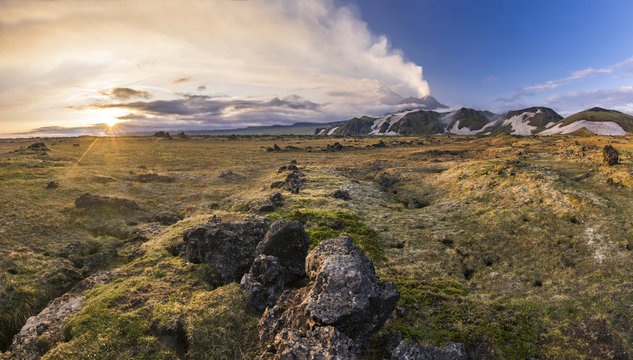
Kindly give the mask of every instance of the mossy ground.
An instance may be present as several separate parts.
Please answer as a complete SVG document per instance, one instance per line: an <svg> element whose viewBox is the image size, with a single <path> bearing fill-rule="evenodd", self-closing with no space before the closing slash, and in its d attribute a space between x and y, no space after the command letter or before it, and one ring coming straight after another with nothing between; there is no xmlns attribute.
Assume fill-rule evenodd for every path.
<svg viewBox="0 0 633 360"><path fill-rule="evenodd" d="M364 148L380 141L373 138L249 137L196 137L165 139L142 137L43 139L51 150L45 154L10 152L35 140L0 140L0 342L5 347L24 321L85 276L107 268L117 273L110 282L87 291L84 307L66 322L64 343L37 342L47 358L217 358L221 359L252 358L259 351L256 332L257 314L247 311L236 283L213 290L203 280L204 267L171 255L167 249L180 239L183 230L216 214L250 213L274 191L268 185L284 177L276 169L294 158L306 178L305 186L297 196L282 189L284 204L268 216L303 221L314 245L329 237L348 235L374 262L379 275L396 283L402 295L398 308L381 333L399 331L405 336L432 346L451 341L464 342L472 357L567 359L630 358L632 349L633 256L633 171L631 138L583 137L440 137L384 139L387 148ZM84 192L127 198L138 202L142 210L125 212L109 209L95 211L74 209L73 200ZM165 210L185 219L174 226L163 227L146 242L130 239L135 229ZM621 164L610 167L601 164L601 148L609 143L621 152ZM156 173L173 177L174 183L135 181L137 174ZM357 148L334 152L320 151L335 141ZM337 189L349 190L352 200L333 199L330 194ZM275 152L265 150L274 144L300 149ZM386 187L379 184L381 174L393 181ZM49 180L58 182L59 189L44 189ZM238 176L220 177L221 172L230 170ZM606 185L609 178L622 186ZM573 179L589 171L588 178ZM422 206L410 206L413 198Z"/></svg>

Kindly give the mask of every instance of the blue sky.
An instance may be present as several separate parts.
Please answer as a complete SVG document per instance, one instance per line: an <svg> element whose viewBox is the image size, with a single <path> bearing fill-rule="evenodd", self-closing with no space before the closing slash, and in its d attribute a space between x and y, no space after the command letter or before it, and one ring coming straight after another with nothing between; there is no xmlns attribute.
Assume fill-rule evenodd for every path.
<svg viewBox="0 0 633 360"><path fill-rule="evenodd" d="M357 7L362 17L374 32L387 35L394 48L403 49L407 58L424 67L424 77L429 83L433 95L441 101L481 108L510 108L523 105L541 104L554 94L615 88L633 85L630 68L625 75L614 70L610 73L599 73L551 90L524 97L515 102L505 103L494 100L510 97L522 88L568 77L574 72L590 68L605 69L633 57L633 1L619 1L559 0L555 1L449 0L400 0L396 1L365 0L347 2ZM572 106L563 106L558 111L567 112L578 110Z"/></svg>
<svg viewBox="0 0 633 360"><path fill-rule="evenodd" d="M431 95L451 107L465 106L501 112L538 105L549 106L564 116L596 105L633 114L633 1L373 0L263 0L241 1L209 0L166 1L140 0L81 1L75 0L37 1L5 0L0 3L0 136L70 135L162 130L170 131L216 129L308 122L333 122L363 115L378 116L409 106L400 103L401 98Z"/></svg>

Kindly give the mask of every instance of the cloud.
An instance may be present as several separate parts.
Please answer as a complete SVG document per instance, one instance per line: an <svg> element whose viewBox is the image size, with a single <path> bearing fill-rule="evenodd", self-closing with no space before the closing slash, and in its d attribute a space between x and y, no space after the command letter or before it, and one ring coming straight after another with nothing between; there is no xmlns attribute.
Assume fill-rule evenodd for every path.
<svg viewBox="0 0 633 360"><path fill-rule="evenodd" d="M501 80L499 78L494 76L491 76L484 79L484 83L497 83Z"/></svg>
<svg viewBox="0 0 633 360"><path fill-rule="evenodd" d="M572 72L569 76L562 78L528 86L518 89L511 97L499 97L494 101L508 103L519 101L526 96L531 96L537 93L552 90L569 84L595 75L616 73L615 77L618 78L633 77L633 57L626 60L604 68L600 68L596 69L591 67L585 69Z"/></svg>
<svg viewBox="0 0 633 360"><path fill-rule="evenodd" d="M150 92L154 101L140 101L158 109L186 113L197 106L194 100L183 100L179 94L193 80L204 85L210 94L226 94L229 101L246 101L249 111L231 116L232 128L255 118L253 102L265 103L276 96L287 103L271 112L271 106L258 107L267 116L280 116L279 121L285 121L293 109L289 97L294 94L321 106L318 111L302 108L301 120L330 121L383 110L377 90L384 84L403 96L423 96L431 93L420 65L406 59L403 52L392 47L387 37L372 32L354 9L333 0L278 0L244 1L196 0L155 2L114 0L106 2L90 2L78 4L76 0L60 0L53 2L5 1L0 14L0 48L4 49L0 62L0 73L5 74L0 81L0 127L11 130L27 127L93 123L92 113L76 110L101 100L103 88L140 89ZM146 99L145 94L126 94L109 92L112 104L121 104L136 97ZM338 93L365 94L365 96L334 97L329 94Z"/></svg>
<svg viewBox="0 0 633 360"><path fill-rule="evenodd" d="M106 91L102 91L102 94L116 100L127 100L133 98L143 98L148 99L152 96L149 92L136 90L129 88L124 88L118 87Z"/></svg>
<svg viewBox="0 0 633 360"><path fill-rule="evenodd" d="M620 78L624 78L633 77L633 57L616 64L614 67L618 69L619 73L616 77Z"/></svg>
<svg viewBox="0 0 633 360"><path fill-rule="evenodd" d="M183 77L171 81L172 84L178 84L188 82L191 80L190 77Z"/></svg>
<svg viewBox="0 0 633 360"><path fill-rule="evenodd" d="M633 114L633 86L624 86L622 87L607 89L596 89L553 95L546 99L546 106L552 107L558 109L563 109L562 113L570 114L596 106L620 111Z"/></svg>
<svg viewBox="0 0 633 360"><path fill-rule="evenodd" d="M532 91L537 92L554 89L572 82L578 80L594 75L599 74L608 74L613 72L612 68L595 69L590 67L585 69L573 72L567 77L525 87L523 90L528 91Z"/></svg>
<svg viewBox="0 0 633 360"><path fill-rule="evenodd" d="M222 100L209 96L184 94L181 98L172 100L141 101L121 103L96 103L72 108L76 110L107 109L122 109L134 112L129 114L116 117L121 120L131 120L146 119L150 116L176 121L196 119L198 121L207 121L211 123L216 123L232 116L238 116L242 118L245 114L266 111L268 115L277 111L291 116L294 112L313 113L317 114L320 110L322 105L304 99L296 95L292 95L282 98L274 97L266 101L254 100Z"/></svg>
<svg viewBox="0 0 633 360"><path fill-rule="evenodd" d="M207 87L203 85L197 87L197 91L203 91L207 89Z"/></svg>

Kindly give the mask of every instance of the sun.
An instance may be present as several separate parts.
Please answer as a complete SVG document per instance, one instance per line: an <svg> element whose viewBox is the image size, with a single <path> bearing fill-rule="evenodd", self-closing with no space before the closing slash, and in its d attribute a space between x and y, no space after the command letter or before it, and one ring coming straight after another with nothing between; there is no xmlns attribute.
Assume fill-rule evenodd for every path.
<svg viewBox="0 0 633 360"><path fill-rule="evenodd" d="M130 113L123 109L112 108L110 109L90 109L81 111L85 114L85 119L86 125L97 125L99 124L104 125L108 128L111 129L115 127L119 124L125 122L126 120L120 118Z"/></svg>
<svg viewBox="0 0 633 360"><path fill-rule="evenodd" d="M110 128L111 128L115 126L116 125L122 121L116 118L110 118L112 119L107 119L103 122Z"/></svg>

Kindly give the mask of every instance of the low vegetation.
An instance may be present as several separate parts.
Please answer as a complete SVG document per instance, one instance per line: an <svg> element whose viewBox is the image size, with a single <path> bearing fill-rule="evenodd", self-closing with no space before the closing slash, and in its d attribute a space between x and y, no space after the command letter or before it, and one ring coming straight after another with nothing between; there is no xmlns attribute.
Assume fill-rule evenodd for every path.
<svg viewBox="0 0 633 360"><path fill-rule="evenodd" d="M4 352L27 318L40 312L48 302L90 275L108 271L108 280L84 291L84 305L65 323L61 344L43 336L36 345L45 359L128 358L181 359L250 359L260 352L256 326L260 315L249 310L236 283L214 288L205 282L205 265L189 263L174 252L185 230L216 215L227 217L265 212L270 219L295 219L304 223L313 247L324 239L348 235L374 262L379 278L393 280L402 296L393 317L373 339L366 358L379 358L394 333L426 345L441 346L449 341L464 343L470 357L497 359L630 359L633 355L633 318L631 314L633 256L633 140L628 137L465 137L453 136L406 138L328 138L305 136L174 136L43 139L47 150L26 148L36 140L0 140L0 303L0 346ZM76 207L75 200L84 194L134 201L138 206ZM302 186L293 193L284 187L271 189L270 185L288 177L278 169L293 160L302 175ZM603 148L610 144L620 155L616 164L603 163ZM272 206L264 206L276 191L282 195ZM333 197L335 190L345 191L345 197ZM107 204L130 204L119 199Z"/></svg>

